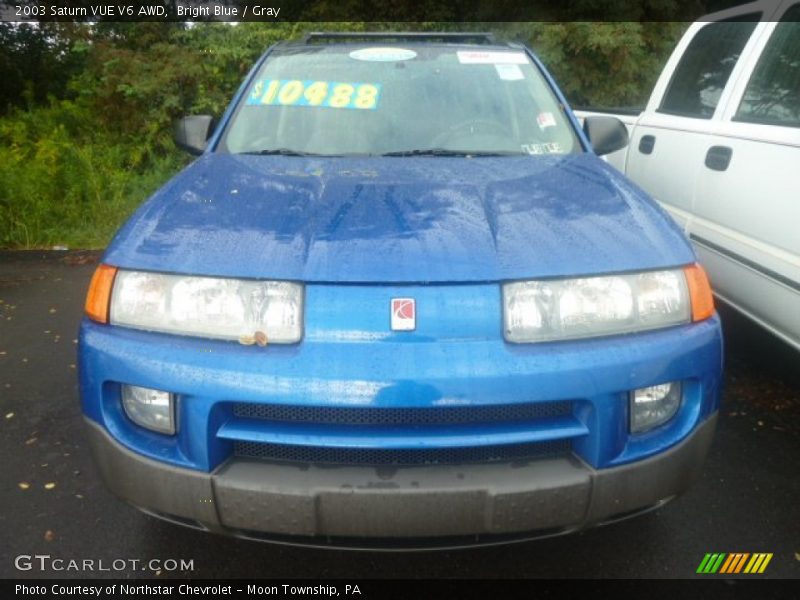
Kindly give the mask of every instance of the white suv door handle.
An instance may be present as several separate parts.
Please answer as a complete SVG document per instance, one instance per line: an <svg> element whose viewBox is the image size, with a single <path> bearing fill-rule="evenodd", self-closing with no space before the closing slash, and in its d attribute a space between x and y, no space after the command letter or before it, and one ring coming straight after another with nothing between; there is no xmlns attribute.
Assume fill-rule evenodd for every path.
<svg viewBox="0 0 800 600"><path fill-rule="evenodd" d="M732 155L732 148L725 146L712 146L708 151L705 158L705 166L712 170L719 171L725 171L729 166Z"/></svg>
<svg viewBox="0 0 800 600"><path fill-rule="evenodd" d="M643 154L647 155L651 154L654 148L655 142L655 136L651 135L645 135L640 138L638 148L639 152Z"/></svg>

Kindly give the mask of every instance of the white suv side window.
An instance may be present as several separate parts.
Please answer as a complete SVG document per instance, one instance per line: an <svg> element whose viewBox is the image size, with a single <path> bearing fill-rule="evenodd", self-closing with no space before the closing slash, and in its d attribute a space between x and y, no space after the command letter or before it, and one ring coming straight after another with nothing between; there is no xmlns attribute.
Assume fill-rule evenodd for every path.
<svg viewBox="0 0 800 600"><path fill-rule="evenodd" d="M800 127L800 4L796 4L788 10L768 41L750 79L737 112L733 120L754 123Z"/></svg>
<svg viewBox="0 0 800 600"><path fill-rule="evenodd" d="M686 49L672 76L658 112L702 119L710 119L713 115L719 99L731 73L739 58L759 19L760 14L751 14L732 20L710 23L698 31Z"/></svg>

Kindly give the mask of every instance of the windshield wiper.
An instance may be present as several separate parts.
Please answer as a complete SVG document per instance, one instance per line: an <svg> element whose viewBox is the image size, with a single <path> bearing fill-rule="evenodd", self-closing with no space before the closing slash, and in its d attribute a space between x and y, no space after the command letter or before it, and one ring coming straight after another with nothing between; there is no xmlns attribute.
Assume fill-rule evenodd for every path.
<svg viewBox="0 0 800 600"><path fill-rule="evenodd" d="M384 157L427 156L461 157L488 156L518 156L524 154L520 152L502 151L465 151L451 150L443 148L430 148L428 149L417 149L387 152L377 155ZM294 150L287 148L276 148L241 152L239 154L264 156L269 155L294 156L314 157L375 156L367 154L324 154Z"/></svg>
<svg viewBox="0 0 800 600"><path fill-rule="evenodd" d="M335 155L314 153L295 150L284 148L278 148L274 149L266 149L254 151L248 151L242 152L239 154L254 155L271 155L294 156L315 156L322 157L337 156Z"/></svg>
<svg viewBox="0 0 800 600"><path fill-rule="evenodd" d="M398 151L387 152L380 155L386 157L426 156L463 157L470 157L477 156L481 157L488 156L513 156L522 155L522 152L500 151L464 151L450 150L443 148L430 148L428 149L417 149Z"/></svg>

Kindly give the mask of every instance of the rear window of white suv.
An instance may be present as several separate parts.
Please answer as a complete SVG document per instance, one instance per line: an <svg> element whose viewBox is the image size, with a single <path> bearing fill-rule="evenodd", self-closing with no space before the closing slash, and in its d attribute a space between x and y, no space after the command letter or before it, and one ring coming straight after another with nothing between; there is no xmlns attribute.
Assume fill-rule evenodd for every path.
<svg viewBox="0 0 800 600"><path fill-rule="evenodd" d="M734 67L757 23L759 15L753 14L734 20L709 23L697 32L689 44L675 70L658 111L665 113L696 118L710 119L713 115L722 92Z"/></svg>
<svg viewBox="0 0 800 600"><path fill-rule="evenodd" d="M734 120L773 125L800 127L800 3L788 10L773 32L760 58L748 84Z"/></svg>

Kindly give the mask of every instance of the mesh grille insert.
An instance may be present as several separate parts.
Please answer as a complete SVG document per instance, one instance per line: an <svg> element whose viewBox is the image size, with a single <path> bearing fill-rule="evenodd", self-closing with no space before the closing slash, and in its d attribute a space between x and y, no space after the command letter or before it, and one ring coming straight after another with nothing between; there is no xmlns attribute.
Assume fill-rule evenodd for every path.
<svg viewBox="0 0 800 600"><path fill-rule="evenodd" d="M571 403L566 401L555 402L468 406L445 406L416 408L344 407L332 407L239 403L233 404L233 412L236 417L250 419L260 419L274 421L324 424L385 426L402 425L445 425L513 421L527 421L567 415L571 413Z"/></svg>
<svg viewBox="0 0 800 600"><path fill-rule="evenodd" d="M556 440L558 441L492 446L456 448L410 449L373 449L302 446L249 442L235 442L234 452L236 456L283 462L319 463L326 464L375 466L382 465L407 466L497 462L533 459L565 455L569 453L571 445L569 440Z"/></svg>

